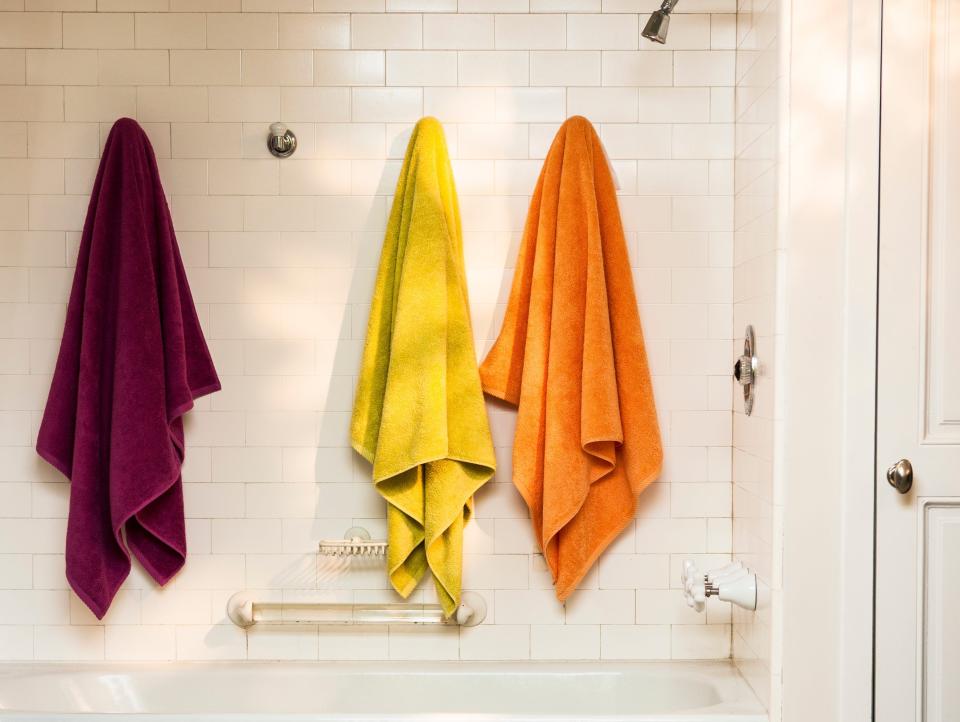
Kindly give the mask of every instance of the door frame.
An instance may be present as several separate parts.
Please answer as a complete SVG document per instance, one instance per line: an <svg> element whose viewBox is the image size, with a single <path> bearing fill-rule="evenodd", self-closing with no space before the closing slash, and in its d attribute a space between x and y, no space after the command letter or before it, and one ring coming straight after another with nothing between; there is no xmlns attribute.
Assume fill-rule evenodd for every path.
<svg viewBox="0 0 960 722"><path fill-rule="evenodd" d="M848 189L850 202L847 222L850 245L847 290L849 320L847 332L847 385L853 392L847 400L845 431L845 460L847 525L844 541L844 564L847 571L842 616L844 627L841 671L853 686L841 695L841 720L874 719L875 642L874 635L876 584L876 501L879 464L876 441L879 309L880 137L882 117L882 72L883 0L868 2L855 2L852 14L851 65L851 88L862 90L851 92L850 121L848 128L850 175ZM870 514L856 513L867 508Z"/></svg>
<svg viewBox="0 0 960 722"><path fill-rule="evenodd" d="M778 282L779 326L786 334L777 376L783 423L777 443L781 467L774 472L783 491L783 572L781 714L784 722L810 719L867 722L873 719L873 631L876 471L877 272L878 264L882 0L782 0L784 94L781 135L781 229L787 265ZM817 519L815 534L810 531L810 519Z"/></svg>
<svg viewBox="0 0 960 722"><path fill-rule="evenodd" d="M841 672L852 684L851 689L842 691L840 720L874 720L877 492L880 464L877 446L877 395L879 312L880 193L883 51L883 0L854 1L851 14L851 43L850 120L848 127L848 236L850 248L846 297L849 320L847 331L847 385L853 392L847 399L845 434L845 498L847 514L844 542L845 589L842 611L844 626ZM869 514L856 513L869 508Z"/></svg>

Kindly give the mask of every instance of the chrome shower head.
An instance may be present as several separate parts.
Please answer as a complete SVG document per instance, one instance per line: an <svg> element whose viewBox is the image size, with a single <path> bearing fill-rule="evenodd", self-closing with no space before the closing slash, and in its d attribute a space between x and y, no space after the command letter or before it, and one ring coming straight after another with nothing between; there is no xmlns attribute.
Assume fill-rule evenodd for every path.
<svg viewBox="0 0 960 722"><path fill-rule="evenodd" d="M670 17L668 13L662 10L658 10L653 13L649 19L642 33L643 37L660 44L665 44L669 26Z"/></svg>
<svg viewBox="0 0 960 722"><path fill-rule="evenodd" d="M670 22L670 14L680 0L663 0L660 9L652 13L642 32L642 36L654 42L661 44L665 44Z"/></svg>

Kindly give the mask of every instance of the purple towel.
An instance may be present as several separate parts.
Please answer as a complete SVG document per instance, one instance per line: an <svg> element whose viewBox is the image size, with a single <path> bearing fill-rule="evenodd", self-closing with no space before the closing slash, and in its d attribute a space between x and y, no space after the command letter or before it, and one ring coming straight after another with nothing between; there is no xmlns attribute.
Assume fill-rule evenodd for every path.
<svg viewBox="0 0 960 722"><path fill-rule="evenodd" d="M60 351L38 439L37 452L72 481L66 545L66 574L72 589L100 619L131 569L130 552L160 585L164 584L184 565L186 551L181 468L184 455L183 414L192 408L194 400L221 387L204 339L184 271L152 148L140 125L126 117L116 122L108 137L86 217Z"/></svg>

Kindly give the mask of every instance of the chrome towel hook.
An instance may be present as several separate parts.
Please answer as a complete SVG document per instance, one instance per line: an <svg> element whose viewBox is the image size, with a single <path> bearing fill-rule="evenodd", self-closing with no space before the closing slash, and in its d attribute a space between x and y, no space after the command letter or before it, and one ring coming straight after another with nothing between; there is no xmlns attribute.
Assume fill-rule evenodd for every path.
<svg viewBox="0 0 960 722"><path fill-rule="evenodd" d="M296 151L297 145L297 140L292 131L288 129L286 125L278 122L270 125L270 132L267 143L269 151L275 156L281 158L286 158L292 155Z"/></svg>

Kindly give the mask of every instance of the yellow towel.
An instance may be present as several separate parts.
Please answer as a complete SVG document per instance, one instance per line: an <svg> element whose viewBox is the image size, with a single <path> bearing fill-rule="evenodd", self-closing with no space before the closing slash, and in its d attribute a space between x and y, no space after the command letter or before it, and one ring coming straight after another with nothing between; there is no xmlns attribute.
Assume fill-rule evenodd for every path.
<svg viewBox="0 0 960 722"><path fill-rule="evenodd" d="M472 494L494 474L495 460L472 337L457 197L442 127L434 117L418 121L406 151L384 240L371 309L351 428L352 446L373 464L373 482L388 504L388 570L392 586L406 598L430 567L442 607L448 616L458 607L461 592L463 527L472 514Z"/></svg>

